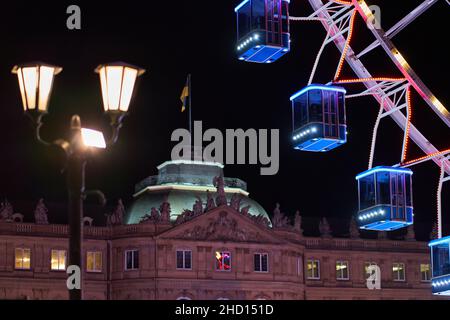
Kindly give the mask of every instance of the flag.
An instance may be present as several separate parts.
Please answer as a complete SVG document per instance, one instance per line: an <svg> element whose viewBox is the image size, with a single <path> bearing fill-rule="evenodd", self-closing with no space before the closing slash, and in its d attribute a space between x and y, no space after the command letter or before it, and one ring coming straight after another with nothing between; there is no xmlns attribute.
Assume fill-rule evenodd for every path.
<svg viewBox="0 0 450 320"><path fill-rule="evenodd" d="M183 112L186 110L188 103L189 94L190 80L190 76L188 76L186 83L183 89L181 94L180 99L182 101L182 105L181 112Z"/></svg>

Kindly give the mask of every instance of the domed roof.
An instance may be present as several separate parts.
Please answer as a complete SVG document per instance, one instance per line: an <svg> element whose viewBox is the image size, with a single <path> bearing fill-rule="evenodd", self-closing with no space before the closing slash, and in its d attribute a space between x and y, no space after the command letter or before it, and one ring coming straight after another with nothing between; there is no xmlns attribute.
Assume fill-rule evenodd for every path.
<svg viewBox="0 0 450 320"><path fill-rule="evenodd" d="M135 199L127 212L125 219L126 224L138 224L143 216L150 213L153 207L159 209L162 202L166 199L170 203L171 211L170 217L171 221L175 221L180 214L186 209L192 210L194 204L196 200L201 199L205 208L207 200L207 190L215 197L216 189L212 183L214 178L223 174L223 165L216 163L201 162L197 161L177 160L164 163L158 167L159 175L148 177L136 185L135 192ZM246 189L246 183L240 179L232 178L224 178L224 186L226 197L229 203L234 193L238 193L241 197L241 209L250 205L249 214L256 216L261 215L270 221L268 214L260 204L249 198Z"/></svg>

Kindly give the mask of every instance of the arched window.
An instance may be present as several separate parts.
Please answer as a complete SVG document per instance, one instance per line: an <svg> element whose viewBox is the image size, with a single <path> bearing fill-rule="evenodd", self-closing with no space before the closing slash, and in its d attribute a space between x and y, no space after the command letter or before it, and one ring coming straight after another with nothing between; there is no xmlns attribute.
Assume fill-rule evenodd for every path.
<svg viewBox="0 0 450 320"><path fill-rule="evenodd" d="M181 296L176 299L177 300L193 300L190 298L185 296Z"/></svg>

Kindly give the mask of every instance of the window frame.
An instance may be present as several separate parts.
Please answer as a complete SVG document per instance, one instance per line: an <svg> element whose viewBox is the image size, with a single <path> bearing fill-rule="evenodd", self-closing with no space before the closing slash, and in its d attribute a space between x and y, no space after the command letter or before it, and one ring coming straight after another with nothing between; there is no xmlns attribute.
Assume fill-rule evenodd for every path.
<svg viewBox="0 0 450 320"><path fill-rule="evenodd" d="M349 281L350 279L350 264L348 260L336 260L335 266L336 270L336 280L341 281ZM337 268L339 262L341 266L342 265L346 264L347 273L347 277L338 277L338 272L340 272L342 276L343 271L342 270L342 269L338 271Z"/></svg>
<svg viewBox="0 0 450 320"><path fill-rule="evenodd" d="M192 270L193 260L192 262L193 254L193 253L191 249L176 249L175 254L176 270ZM178 252L182 252L183 256L183 267L181 268L178 267ZM191 257L190 264L190 268L186 268L186 252L190 252L190 259Z"/></svg>
<svg viewBox="0 0 450 320"><path fill-rule="evenodd" d="M215 271L222 272L231 272L232 268L232 254L230 250L215 250L214 253L215 253L219 252L223 257L223 253L228 253L229 257L229 264L230 268L228 270L226 269L219 269L218 266L218 261L216 257L214 257L215 269Z"/></svg>
<svg viewBox="0 0 450 320"><path fill-rule="evenodd" d="M86 251L86 272L93 273L102 273L103 271L103 252L99 250L94 250L96 251L90 250L88 251ZM94 269L90 270L89 271L88 264L88 258L89 254L94 254L94 261L93 263ZM96 254L100 254L101 267L100 270L95 269L97 259L96 258Z"/></svg>
<svg viewBox="0 0 450 320"><path fill-rule="evenodd" d="M31 248L23 247L16 247L14 251L14 269L24 271L31 270L32 265L31 260ZM26 249L29 253L29 267L23 267L24 263L24 252ZM22 267L17 267L16 263L17 261L17 250L21 250L21 255L22 255L21 259L21 263Z"/></svg>
<svg viewBox="0 0 450 320"><path fill-rule="evenodd" d="M52 271L61 272L65 272L67 269L67 250L65 249L51 249L50 252L50 270ZM58 252L58 269L53 269L52 262L53 252ZM60 252L64 252L64 269L62 269L60 268L61 262L60 263L61 256Z"/></svg>
<svg viewBox="0 0 450 320"><path fill-rule="evenodd" d="M320 260L318 259L307 259L306 268L306 276L308 280L319 280L321 279ZM308 264L311 262L317 262L317 272L318 276L316 277L314 277L314 271L312 277L309 276L308 271Z"/></svg>
<svg viewBox="0 0 450 320"><path fill-rule="evenodd" d="M427 283L431 282L432 276L432 268L430 263L420 263L419 265L419 269L421 280L421 282ZM421 270L423 265L427 265L428 267L428 275L427 279L423 279L423 276L421 276L425 273ZM427 274L426 271L425 274Z"/></svg>
<svg viewBox="0 0 450 320"><path fill-rule="evenodd" d="M140 265L139 256L139 249L126 249L124 253L124 271L134 271L139 270L139 263ZM132 268L128 268L127 261L127 256L128 252L137 252L138 258L138 267L134 266L134 253L132 256Z"/></svg>
<svg viewBox="0 0 450 320"><path fill-rule="evenodd" d="M269 254L266 252L254 252L254 257L253 261L254 267L254 272L261 273L269 273ZM256 270L255 259L258 254L259 256L260 266L260 270ZM263 262L262 264L263 259L261 258L265 255L267 258L266 270L263 270L262 265L263 267Z"/></svg>
<svg viewBox="0 0 450 320"><path fill-rule="evenodd" d="M402 262L394 262L392 265L392 271L393 281L396 282L405 282L406 280L406 264ZM401 264L403 266L402 271L403 269L403 279L399 279L398 274L399 276L399 271L394 271L394 268L396 264L398 268ZM398 276L395 276L396 275Z"/></svg>

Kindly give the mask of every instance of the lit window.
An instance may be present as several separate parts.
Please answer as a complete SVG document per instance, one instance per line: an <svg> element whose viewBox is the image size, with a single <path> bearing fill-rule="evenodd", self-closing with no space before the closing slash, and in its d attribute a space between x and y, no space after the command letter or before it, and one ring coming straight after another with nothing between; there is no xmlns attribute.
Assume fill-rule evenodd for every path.
<svg viewBox="0 0 450 320"><path fill-rule="evenodd" d="M254 271L257 272L268 272L268 254L266 253L256 253L254 256Z"/></svg>
<svg viewBox="0 0 450 320"><path fill-rule="evenodd" d="M126 251L125 252L125 270L135 270L139 268L139 251L137 250L128 250Z"/></svg>
<svg viewBox="0 0 450 320"><path fill-rule="evenodd" d="M368 267L374 265L372 266L376 266L378 264L375 262L365 262L364 265L364 273L366 278L367 278L372 275L371 274L368 269Z"/></svg>
<svg viewBox="0 0 450 320"><path fill-rule="evenodd" d="M102 272L102 252L98 251L92 252L88 251L87 254L87 271L90 272Z"/></svg>
<svg viewBox="0 0 450 320"><path fill-rule="evenodd" d="M320 279L320 261L318 260L308 260L307 263L307 278L310 279Z"/></svg>
<svg viewBox="0 0 450 320"><path fill-rule="evenodd" d="M51 270L65 270L66 268L66 250L51 250Z"/></svg>
<svg viewBox="0 0 450 320"><path fill-rule="evenodd" d="M217 251L215 252L216 264L216 270L221 271L230 271L231 269L231 253L227 251Z"/></svg>
<svg viewBox="0 0 450 320"><path fill-rule="evenodd" d="M18 269L27 270L31 268L30 259L31 254L31 250L26 248L16 248L15 251L15 269Z"/></svg>
<svg viewBox="0 0 450 320"><path fill-rule="evenodd" d="M190 250L177 250L176 253L177 265L177 269L191 270L192 268L192 251Z"/></svg>
<svg viewBox="0 0 450 320"><path fill-rule="evenodd" d="M420 264L421 281L427 282L431 280L431 271L430 264Z"/></svg>
<svg viewBox="0 0 450 320"><path fill-rule="evenodd" d="M339 280L349 280L349 265L348 261L336 261L336 279Z"/></svg>
<svg viewBox="0 0 450 320"><path fill-rule="evenodd" d="M405 281L405 264L403 263L393 263L393 269L392 267L393 275L393 280L396 281Z"/></svg>

